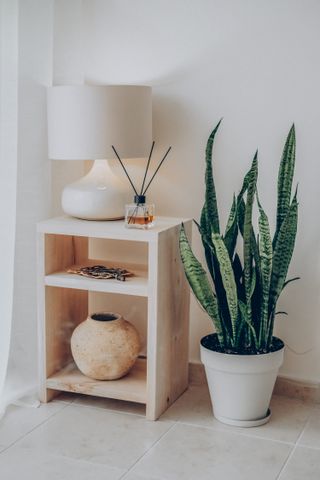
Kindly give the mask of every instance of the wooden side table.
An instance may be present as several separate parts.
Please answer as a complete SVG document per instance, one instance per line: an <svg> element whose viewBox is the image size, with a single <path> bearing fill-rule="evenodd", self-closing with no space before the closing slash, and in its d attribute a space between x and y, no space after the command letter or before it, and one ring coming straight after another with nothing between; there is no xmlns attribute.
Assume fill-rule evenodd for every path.
<svg viewBox="0 0 320 480"><path fill-rule="evenodd" d="M191 233L191 219L157 217L156 226L149 230L126 229L123 221L102 222L81 220L69 217L59 217L38 223L38 304L40 379L40 400L47 403L61 391L65 391L137 402L146 405L146 418L156 420L182 393L188 386L189 291L180 259L178 242L180 226L183 220L186 230ZM73 363L70 346L70 337L75 327L88 316L88 292L99 292L119 295L145 297L147 302L147 345L146 356L138 360L127 376L115 381L97 381L84 376ZM124 282L113 280L98 280L67 273L68 268L75 265L105 264L105 261L89 259L89 243L91 237L105 240L105 249L108 256L108 240L126 241L128 250L137 242L146 242L148 250L147 261L141 265L131 262L120 265L135 273Z"/></svg>

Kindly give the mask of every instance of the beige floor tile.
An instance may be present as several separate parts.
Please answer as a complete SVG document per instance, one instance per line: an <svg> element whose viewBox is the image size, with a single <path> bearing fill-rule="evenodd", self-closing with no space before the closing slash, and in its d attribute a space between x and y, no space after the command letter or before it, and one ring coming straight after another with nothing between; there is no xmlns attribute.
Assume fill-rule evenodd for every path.
<svg viewBox="0 0 320 480"><path fill-rule="evenodd" d="M157 477L154 476L149 473L145 475L136 474L130 471L120 480L166 480L163 476L162 478L157 476Z"/></svg>
<svg viewBox="0 0 320 480"><path fill-rule="evenodd" d="M320 451L316 449L307 448L298 446L294 451L288 462L284 468L278 480L320 480Z"/></svg>
<svg viewBox="0 0 320 480"><path fill-rule="evenodd" d="M78 394L66 392L62 392L50 402L49 403L57 402L61 402L68 403L69 404L74 402L79 396Z"/></svg>
<svg viewBox="0 0 320 480"><path fill-rule="evenodd" d="M7 410L5 416L0 421L0 451L13 443L52 416L67 406L63 403L53 402L45 405L42 404L39 408L33 408L10 406Z"/></svg>
<svg viewBox="0 0 320 480"><path fill-rule="evenodd" d="M63 457L54 456L49 452L39 454L37 450L30 450L17 446L15 446L0 454L0 475L2 480L17 480L21 479L26 480L118 480L126 471L105 465L93 464L89 462L81 461Z"/></svg>
<svg viewBox="0 0 320 480"><path fill-rule="evenodd" d="M31 452L37 450L39 455L49 452L54 455L96 463L124 469L128 469L171 427L172 423L164 421L160 422L150 422L138 416L111 412L101 409L86 408L78 406L70 405L44 425L34 431L20 442L18 445Z"/></svg>
<svg viewBox="0 0 320 480"><path fill-rule="evenodd" d="M304 431L298 442L299 445L302 445L320 449L320 407L318 406L314 408Z"/></svg>
<svg viewBox="0 0 320 480"><path fill-rule="evenodd" d="M180 479L189 480L235 479L240 480L275 480L286 460L292 448L289 444L248 437L211 429L180 424L176 424L170 430L133 468L131 472L141 475L159 477L168 480L176 480Z"/></svg>
<svg viewBox="0 0 320 480"><path fill-rule="evenodd" d="M270 421L263 426L251 428L240 428L227 426L216 420L213 416L211 404L208 389L206 385L196 386L192 385L161 418L173 420L193 425L203 426L224 431L230 431L242 434L292 443L295 443L304 428L312 410L310 405L297 400L279 396L274 396L271 402L272 415Z"/></svg>
<svg viewBox="0 0 320 480"><path fill-rule="evenodd" d="M73 405L79 405L87 407L101 408L103 409L125 413L136 414L136 415L145 416L145 405L132 402L123 401L119 400L96 397L81 395L76 398Z"/></svg>

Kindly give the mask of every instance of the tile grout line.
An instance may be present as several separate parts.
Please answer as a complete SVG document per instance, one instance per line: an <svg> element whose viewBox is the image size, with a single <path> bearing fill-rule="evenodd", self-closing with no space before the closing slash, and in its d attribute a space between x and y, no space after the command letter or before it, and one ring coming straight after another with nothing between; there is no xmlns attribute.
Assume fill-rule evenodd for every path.
<svg viewBox="0 0 320 480"><path fill-rule="evenodd" d="M168 430L161 435L142 455L132 464L129 468L119 479L120 480L124 479L127 474L138 464L149 451L153 448L170 432L173 427L177 425L177 424L176 420L168 429Z"/></svg>
<svg viewBox="0 0 320 480"><path fill-rule="evenodd" d="M145 418L145 414L134 413L132 412L127 412L120 410L114 410L109 408L93 406L89 405L85 405L76 403L73 403L74 406L84 408L90 408L96 410L112 413L115 413L129 415L135 416L141 418Z"/></svg>
<svg viewBox="0 0 320 480"><path fill-rule="evenodd" d="M305 431L309 423L310 418L312 413L312 411L311 411L308 417L302 430L298 436L292 449L289 453L277 476L276 479L277 480L281 480L281 477L285 469L288 464L294 453L298 447L299 446L298 443Z"/></svg>
<svg viewBox="0 0 320 480"><path fill-rule="evenodd" d="M24 434L2 450L0 451L0 455L5 452L11 448L26 437L31 433L41 426L50 421L50 420L61 412L72 404L72 401L71 403L67 403L59 410L51 415L40 423ZM41 408L41 404L40 407L38 408Z"/></svg>
<svg viewBox="0 0 320 480"><path fill-rule="evenodd" d="M175 421L179 424L184 425L191 427L198 428L203 428L212 431L220 433L234 434L240 436L253 439L266 440L266 441L279 443L287 445L293 446L296 444L293 442L287 441L265 437L257 435L255 435L243 432L240 432L232 430L213 428L205 425L195 424L190 423L179 420Z"/></svg>

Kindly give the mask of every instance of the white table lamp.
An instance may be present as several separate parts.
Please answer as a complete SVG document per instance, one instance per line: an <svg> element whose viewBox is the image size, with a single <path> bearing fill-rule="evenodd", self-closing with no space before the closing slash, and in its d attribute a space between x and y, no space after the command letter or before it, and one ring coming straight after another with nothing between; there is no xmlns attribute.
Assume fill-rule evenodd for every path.
<svg viewBox="0 0 320 480"><path fill-rule="evenodd" d="M123 184L112 171L107 160L114 158L113 145L117 148L123 158L139 158L146 157L149 153L152 137L152 109L151 86L125 86L54 86L48 88L48 142L49 158L59 160L95 160L92 168L89 173L79 180L65 187L62 196L62 207L65 213L79 218L91 220L111 220L123 218L126 199Z"/></svg>

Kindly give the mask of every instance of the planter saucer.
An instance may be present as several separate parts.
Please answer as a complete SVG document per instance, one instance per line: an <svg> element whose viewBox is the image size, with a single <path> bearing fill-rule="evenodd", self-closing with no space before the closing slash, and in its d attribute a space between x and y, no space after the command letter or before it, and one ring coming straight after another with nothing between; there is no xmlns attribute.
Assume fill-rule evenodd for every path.
<svg viewBox="0 0 320 480"><path fill-rule="evenodd" d="M216 419L221 422L228 425L247 428L253 427L260 426L268 422L271 416L271 411L272 410L268 409L266 416L260 419L252 420L237 420L221 416L215 416Z"/></svg>

